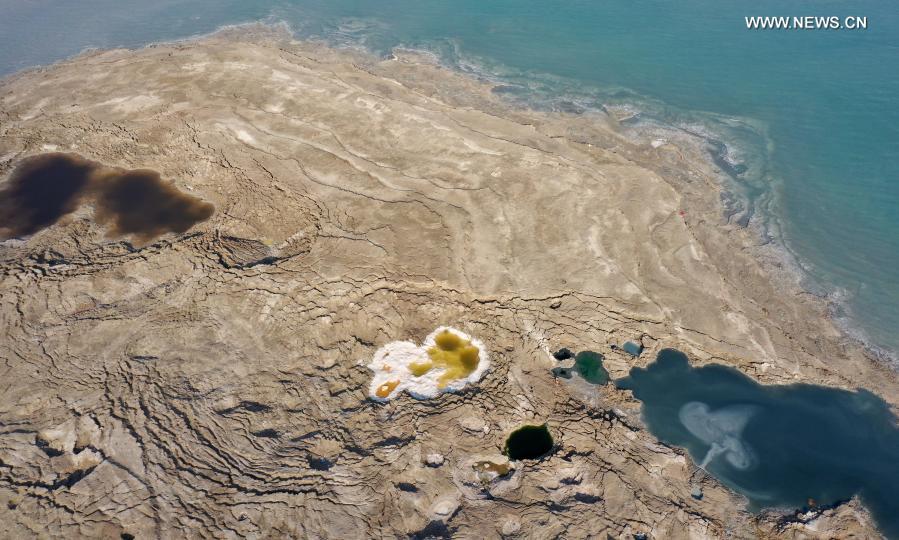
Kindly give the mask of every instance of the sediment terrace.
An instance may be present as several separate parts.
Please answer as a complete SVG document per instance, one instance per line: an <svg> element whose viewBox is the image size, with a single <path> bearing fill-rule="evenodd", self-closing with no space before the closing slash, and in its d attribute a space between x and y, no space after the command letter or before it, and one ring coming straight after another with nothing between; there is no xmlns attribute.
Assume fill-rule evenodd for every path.
<svg viewBox="0 0 899 540"><path fill-rule="evenodd" d="M599 114L557 115L514 109L491 94L489 85L457 75L411 53L380 59L260 32L243 31L135 51L97 52L9 78L0 85L0 167L6 177L23 158L47 152L69 152L121 169L153 169L180 189L214 205L216 212L184 233L168 233L143 246L111 237L91 205L81 206L51 227L0 243L0 374L0 537L26 537L43 530L64 535L153 537L265 535L336 538L468 536L529 538L645 535L663 538L814 534L816 530L870 536L874 525L857 501L800 515L751 515L732 493L706 477L701 501L690 496L695 469L685 452L658 444L641 424L639 401L610 385L583 388L552 376L550 351L566 345L602 352L604 366L616 379L670 345L702 362L724 362L765 383L801 381L844 387L864 386L896 404L896 378L842 338L814 298L775 286L756 256L751 232L722 221L715 171L690 144L637 142L619 135L614 118ZM489 350L490 368L478 384L422 402L403 395L382 404L367 397L373 374L366 366L378 348L397 339L418 342L444 324L480 338ZM548 424L558 450L536 462L524 462L487 483L480 480L471 463L498 462L507 435L521 425ZM648 351L638 359L608 346L638 339Z"/></svg>

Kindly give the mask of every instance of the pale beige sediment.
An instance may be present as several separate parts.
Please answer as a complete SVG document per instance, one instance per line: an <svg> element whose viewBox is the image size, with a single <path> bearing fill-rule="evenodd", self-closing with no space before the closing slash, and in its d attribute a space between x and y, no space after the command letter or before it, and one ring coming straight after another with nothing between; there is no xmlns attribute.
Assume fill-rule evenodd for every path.
<svg viewBox="0 0 899 540"><path fill-rule="evenodd" d="M614 120L601 115L563 116L514 109L495 98L488 87L407 54L387 61L266 35L241 34L137 50L100 52L7 79L0 88L0 166L5 175L19 158L53 145L117 167L151 167L217 207L216 215L187 234L139 248L106 237L83 209L49 230L0 246L0 538L37 535L175 537L191 535L362 538L416 535L436 518L461 537L622 537L643 531L656 538L779 536L812 539L826 533L873 535L871 522L857 501L797 519L748 515L734 496L710 479L703 479L704 500L690 498L694 469L683 452L660 445L639 423L639 402L609 386L595 394L551 378L546 350L565 346L603 351L613 377L623 376L636 360L608 349L608 344L644 336L643 365L663 346L676 346L698 362L726 362L766 383L801 381L870 389L897 404L896 378L839 335L815 300L777 289L755 258L751 232L721 223L714 172L689 145L634 143L617 133ZM489 343L492 367L477 386L423 403L404 396L382 405L365 398L371 374L364 365L379 346L400 339L421 340L438 325L452 325ZM498 498L487 498L469 481L471 456L496 454L509 431L523 422L547 422L561 448L547 460L517 467Z"/></svg>

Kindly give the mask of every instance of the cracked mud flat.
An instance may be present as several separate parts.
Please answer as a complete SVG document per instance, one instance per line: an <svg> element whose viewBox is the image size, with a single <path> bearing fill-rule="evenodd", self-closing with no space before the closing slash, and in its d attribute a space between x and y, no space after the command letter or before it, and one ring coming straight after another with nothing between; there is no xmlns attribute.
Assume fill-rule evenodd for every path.
<svg viewBox="0 0 899 540"><path fill-rule="evenodd" d="M661 347L677 347L698 363L727 363L765 383L803 381L849 388L865 386L896 405L897 379L836 331L815 298L774 284L758 257L751 231L724 223L714 168L691 145L639 143L620 135L612 117L549 114L513 109L494 96L488 86L435 66L427 58L401 53L388 60L296 41L263 30L224 33L200 40L131 51L97 52L5 79L0 86L0 171L5 178L26 155L68 151L113 167L154 169L181 190L215 205L215 214L182 235L165 235L145 245L109 236L86 206L33 236L0 243L0 537L60 536L394 538L398 537L525 538L649 537L666 538L877 536L871 519L858 500L806 514L747 514L744 502L708 477L700 478L685 452L659 444L640 423L640 404L626 391L553 380L551 351L563 346L600 351L613 379L651 361ZM385 404L366 398L372 374L366 366L378 348L397 339L418 342L442 324L481 338L490 355L491 368L477 384L427 401L403 395ZM548 424L559 449L543 460L520 462L506 475L483 482L471 464L499 461L506 435L522 424ZM641 337L647 352L635 359L608 346ZM703 500L690 497L694 483L701 482Z"/></svg>

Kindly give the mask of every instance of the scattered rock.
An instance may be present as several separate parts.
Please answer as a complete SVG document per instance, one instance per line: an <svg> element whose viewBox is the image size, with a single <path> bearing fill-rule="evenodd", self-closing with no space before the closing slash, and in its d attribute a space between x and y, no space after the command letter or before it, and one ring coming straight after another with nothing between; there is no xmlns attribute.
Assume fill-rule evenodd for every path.
<svg viewBox="0 0 899 540"><path fill-rule="evenodd" d="M521 529L521 523L517 518L513 517L508 517L504 522L502 526L501 532L503 536L512 536L517 534Z"/></svg>
<svg viewBox="0 0 899 540"><path fill-rule="evenodd" d="M425 463L430 467L435 467L433 468L439 467L444 464L445 459L443 455L438 453L431 453L426 456Z"/></svg>
<svg viewBox="0 0 899 540"><path fill-rule="evenodd" d="M475 433L484 434L489 433L489 426L483 418L475 416L466 416L460 420L460 424L463 429L471 433Z"/></svg>
<svg viewBox="0 0 899 540"><path fill-rule="evenodd" d="M460 507L460 502L458 498L454 496L445 496L435 501L431 506L429 512L432 520L441 521L445 521L453 516Z"/></svg>
<svg viewBox="0 0 899 540"><path fill-rule="evenodd" d="M76 435L73 423L70 421L55 428L41 430L36 437L36 443L49 457L59 456L73 450L76 442Z"/></svg>
<svg viewBox="0 0 899 540"><path fill-rule="evenodd" d="M516 490L520 484L522 477L521 471L516 468L516 464L510 461L507 456L496 454L477 454L469 457L453 469L453 481L464 497L469 500L488 500L494 497L504 496Z"/></svg>

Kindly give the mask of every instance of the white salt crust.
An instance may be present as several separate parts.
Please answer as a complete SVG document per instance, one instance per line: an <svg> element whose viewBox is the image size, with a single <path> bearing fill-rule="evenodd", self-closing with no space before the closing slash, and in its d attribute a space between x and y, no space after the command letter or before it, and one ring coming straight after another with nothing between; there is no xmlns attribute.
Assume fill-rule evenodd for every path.
<svg viewBox="0 0 899 540"><path fill-rule="evenodd" d="M489 356L483 343L461 331L451 327L441 326L428 335L421 346L409 341L399 341L388 343L377 350L368 366L374 373L369 389L369 397L377 401L388 401L398 396L404 391L415 399L431 399L442 393L459 391L470 383L475 383L480 380L489 367ZM419 377L414 376L409 369L411 363L431 361L426 351L435 345L436 336L444 331L448 331L464 340L470 341L479 351L479 362L477 368L467 377L451 381L443 388L438 387L438 379L445 372L444 368L436 367ZM386 398L377 397L376 391L384 384L393 381L401 381Z"/></svg>

